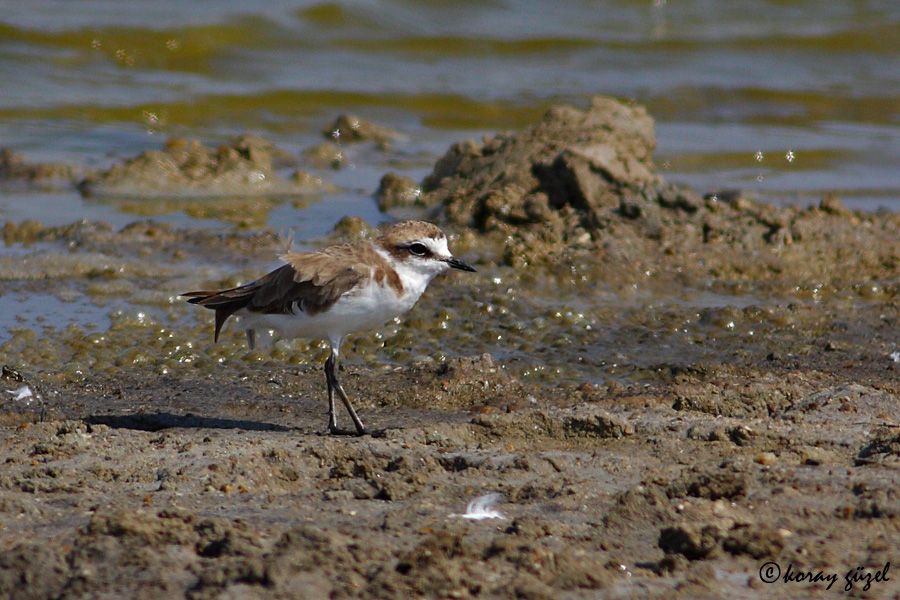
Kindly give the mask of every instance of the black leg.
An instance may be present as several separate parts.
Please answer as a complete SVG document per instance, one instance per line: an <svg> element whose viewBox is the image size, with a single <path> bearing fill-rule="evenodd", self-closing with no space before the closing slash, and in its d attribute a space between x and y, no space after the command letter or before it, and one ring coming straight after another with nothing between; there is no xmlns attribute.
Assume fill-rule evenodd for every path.
<svg viewBox="0 0 900 600"><path fill-rule="evenodd" d="M327 387L328 401L329 406L328 411L328 429L330 433L339 433L336 416L334 396L334 387L332 382L333 378L334 360L333 352L326 361L325 366L325 375Z"/></svg>
<svg viewBox="0 0 900 600"><path fill-rule="evenodd" d="M333 351L325 365L326 375L329 381L329 390L330 410L332 415L334 414L333 403L333 392L337 392L347 410L355 426L357 435L366 435L366 430L362 422L358 416L347 395L336 376L337 364L336 354ZM331 426L331 421L330 419L329 427L332 432L336 432Z"/></svg>

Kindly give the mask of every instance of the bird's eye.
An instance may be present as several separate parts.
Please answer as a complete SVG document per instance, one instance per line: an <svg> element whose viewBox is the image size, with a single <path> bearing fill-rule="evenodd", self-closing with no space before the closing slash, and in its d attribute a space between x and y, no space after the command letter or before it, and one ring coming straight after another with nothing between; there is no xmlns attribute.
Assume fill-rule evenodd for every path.
<svg viewBox="0 0 900 600"><path fill-rule="evenodd" d="M409 251L412 255L421 256L425 256L428 252L428 248L424 244L420 243L414 243L407 247Z"/></svg>

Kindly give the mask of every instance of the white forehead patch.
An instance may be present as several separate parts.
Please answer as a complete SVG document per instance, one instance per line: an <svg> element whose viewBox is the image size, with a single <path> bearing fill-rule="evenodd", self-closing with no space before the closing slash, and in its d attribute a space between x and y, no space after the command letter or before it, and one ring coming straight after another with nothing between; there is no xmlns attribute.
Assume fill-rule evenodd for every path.
<svg viewBox="0 0 900 600"><path fill-rule="evenodd" d="M447 240L444 236L437 238L426 238L421 241L434 255L445 258L450 256Z"/></svg>

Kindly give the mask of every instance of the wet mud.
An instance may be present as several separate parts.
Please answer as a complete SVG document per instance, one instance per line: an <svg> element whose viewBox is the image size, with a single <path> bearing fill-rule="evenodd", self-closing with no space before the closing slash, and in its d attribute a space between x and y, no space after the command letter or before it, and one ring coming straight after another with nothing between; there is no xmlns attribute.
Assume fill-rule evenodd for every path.
<svg viewBox="0 0 900 600"><path fill-rule="evenodd" d="M423 181L422 201L438 206L449 223L472 228L503 246L503 263L522 267L533 262L574 264L588 262L591 279L616 282L645 273L682 285L768 286L769 292L814 286L841 287L896 276L900 259L900 216L895 213L852 213L830 194L816 208L778 207L753 201L736 190L696 192L669 184L658 174L651 158L655 145L654 123L643 107L627 105L610 98L596 96L587 110L562 105L551 108L540 122L519 132L499 134L481 142L468 141L453 145Z"/></svg>
<svg viewBox="0 0 900 600"><path fill-rule="evenodd" d="M389 128L361 118L355 115L339 115L334 122L325 128L322 133L326 138L345 143L373 142L379 147L383 149L389 148L393 142L403 139L402 134Z"/></svg>
<svg viewBox="0 0 900 600"><path fill-rule="evenodd" d="M83 169L70 165L59 163L37 163L27 160L23 155L8 148L0 148L0 183L7 185L32 186L44 188L64 187L76 184L83 176Z"/></svg>
<svg viewBox="0 0 900 600"><path fill-rule="evenodd" d="M79 183L79 188L86 196L121 198L154 198L163 197L200 198L226 196L251 197L266 195L298 195L322 192L323 182L302 171L294 170L288 178L281 175L279 169L298 165L298 158L260 137L244 135L216 148L205 147L200 141L180 138L169 138L162 150L145 152L138 156L99 172L91 174Z"/></svg>
<svg viewBox="0 0 900 600"><path fill-rule="evenodd" d="M896 557L900 529L900 391L897 215L848 211L832 196L813 208L778 208L732 194L685 190L667 184L652 166L653 122L642 108L599 98L586 110L558 106L531 129L452 147L411 199L412 180L382 180L384 210L428 210L449 229L455 251L477 263L479 273L437 280L412 312L379 330L348 339L341 379L373 434L362 438L325 436L324 346L314 341L271 341L250 352L237 328L213 345L211 319L176 298L183 290L237 284L263 272L290 241L262 227L212 232L138 220L123 229L89 221L53 228L36 222L6 223L2 239L13 252L0 258L0 284L19 317L0 317L0 363L8 365L0 381L0 596L31 598L122 596L141 598L472 597L577 598L616 597L815 597L829 595L820 584L763 583L759 568L768 561L809 571L879 570ZM61 310L93 306L108 323L70 322L63 314L28 317L28 302L43 295L55 298ZM499 519L466 519L467 503L488 493L500 493ZM345 217L323 243L372 234L368 223ZM900 590L893 574L860 597L895 597Z"/></svg>

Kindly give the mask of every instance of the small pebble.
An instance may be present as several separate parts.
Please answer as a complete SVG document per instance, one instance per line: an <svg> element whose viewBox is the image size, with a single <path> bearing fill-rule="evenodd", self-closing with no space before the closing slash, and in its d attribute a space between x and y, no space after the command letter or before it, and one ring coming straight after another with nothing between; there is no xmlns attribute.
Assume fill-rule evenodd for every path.
<svg viewBox="0 0 900 600"><path fill-rule="evenodd" d="M762 452L757 454L754 460L757 463L763 465L771 465L775 463L777 459L775 454L771 452Z"/></svg>

